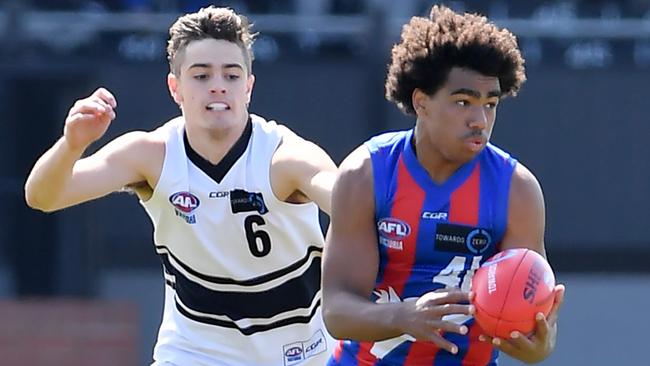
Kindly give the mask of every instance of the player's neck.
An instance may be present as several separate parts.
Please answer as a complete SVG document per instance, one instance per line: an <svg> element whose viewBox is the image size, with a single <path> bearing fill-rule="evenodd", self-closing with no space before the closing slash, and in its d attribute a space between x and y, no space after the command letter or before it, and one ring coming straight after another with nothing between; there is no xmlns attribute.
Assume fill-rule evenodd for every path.
<svg viewBox="0 0 650 366"><path fill-rule="evenodd" d="M427 172L432 181L438 184L442 184L448 180L463 164L446 158L442 152L430 144L423 142L417 142L415 138L412 142L417 159L420 164Z"/></svg>
<svg viewBox="0 0 650 366"><path fill-rule="evenodd" d="M241 136L246 127L247 122L238 124L228 128L218 129L207 129L196 126L185 125L186 133L188 141L193 150L204 159L215 165L219 163Z"/></svg>

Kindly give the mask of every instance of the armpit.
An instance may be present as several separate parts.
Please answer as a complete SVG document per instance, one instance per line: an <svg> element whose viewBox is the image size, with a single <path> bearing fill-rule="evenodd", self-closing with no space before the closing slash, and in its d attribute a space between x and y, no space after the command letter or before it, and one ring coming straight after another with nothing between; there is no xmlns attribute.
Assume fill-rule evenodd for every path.
<svg viewBox="0 0 650 366"><path fill-rule="evenodd" d="M141 181L126 185L122 188L121 192L125 192L131 194L136 194L140 200L145 201L151 198L153 194L153 190L146 181Z"/></svg>

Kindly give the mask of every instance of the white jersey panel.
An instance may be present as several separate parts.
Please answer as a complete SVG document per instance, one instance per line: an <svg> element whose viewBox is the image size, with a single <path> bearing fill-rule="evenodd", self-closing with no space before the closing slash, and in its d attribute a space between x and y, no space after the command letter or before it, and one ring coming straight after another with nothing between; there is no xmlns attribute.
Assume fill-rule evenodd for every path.
<svg viewBox="0 0 650 366"><path fill-rule="evenodd" d="M156 362L170 362L176 365L323 365L332 349L332 342L323 325L320 313L320 267L324 241L318 219L318 208L314 203L291 204L278 200L272 192L270 181L271 158L284 137L293 132L286 128L251 114L252 132L245 150L218 183L189 159L185 150L183 121L179 117L154 131L167 141L162 173L152 197L142 204L153 222L156 250L164 265L166 288L164 314L154 355Z"/></svg>

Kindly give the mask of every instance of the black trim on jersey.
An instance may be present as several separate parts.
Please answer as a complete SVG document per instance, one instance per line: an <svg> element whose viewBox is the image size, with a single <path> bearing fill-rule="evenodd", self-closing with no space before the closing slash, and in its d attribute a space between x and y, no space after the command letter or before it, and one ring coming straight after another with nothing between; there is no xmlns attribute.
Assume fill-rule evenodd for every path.
<svg viewBox="0 0 650 366"><path fill-rule="evenodd" d="M277 321L270 324L258 325L253 325L245 328L241 328L234 322L199 316L189 313L176 301L176 306L180 313L188 318L198 322L224 327L236 329L240 331L243 334L247 336L257 333L266 331L293 324L306 324L310 322L320 306L321 300L318 300L316 304L308 316L295 316Z"/></svg>
<svg viewBox="0 0 650 366"><path fill-rule="evenodd" d="M209 289L196 282L192 281L170 263L167 256L161 256L166 270L176 278L174 286L177 296L185 306L194 311L206 314L227 316L230 320L238 320L248 318L270 318L279 314L292 310L310 308L320 289L321 271L321 257L314 257L307 270L298 277L293 278L275 287L260 291L253 292L231 291L222 291Z"/></svg>
<svg viewBox="0 0 650 366"><path fill-rule="evenodd" d="M252 122L250 116L242 134L231 148L221 160L220 162L215 165L211 163L198 154L190 145L187 137L187 133L184 131L183 136L184 144L187 157L201 170L218 183L222 181L225 176L235 163L245 152L252 134Z"/></svg>
<svg viewBox="0 0 650 366"><path fill-rule="evenodd" d="M158 253L163 261L163 263L167 263L168 260L167 256L171 256L185 271L205 281L217 284L247 286L256 286L284 276L287 274L292 272L304 265L309 260L312 252L317 252L322 253L323 249L321 247L313 246L308 247L306 255L301 259L284 268L275 271L264 275L244 280L237 280L226 277L219 277L207 275L196 271L188 265L184 263L169 250L169 248L163 245L156 245L156 250L164 250L166 253Z"/></svg>

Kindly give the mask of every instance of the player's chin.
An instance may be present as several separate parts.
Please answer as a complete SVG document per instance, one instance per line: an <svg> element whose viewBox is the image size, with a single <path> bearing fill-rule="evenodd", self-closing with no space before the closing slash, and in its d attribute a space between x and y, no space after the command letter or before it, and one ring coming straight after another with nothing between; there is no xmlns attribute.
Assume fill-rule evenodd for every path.
<svg viewBox="0 0 650 366"><path fill-rule="evenodd" d="M469 149L465 146L462 147L464 148L459 149L459 150L456 156L457 156L457 160L461 163L466 163L474 159L482 150L482 149L479 150Z"/></svg>
<svg viewBox="0 0 650 366"><path fill-rule="evenodd" d="M204 125L209 128L215 128L220 129L230 127L236 124L235 119L230 113L224 113L228 111L223 111L216 113L210 113L204 116L203 121Z"/></svg>

